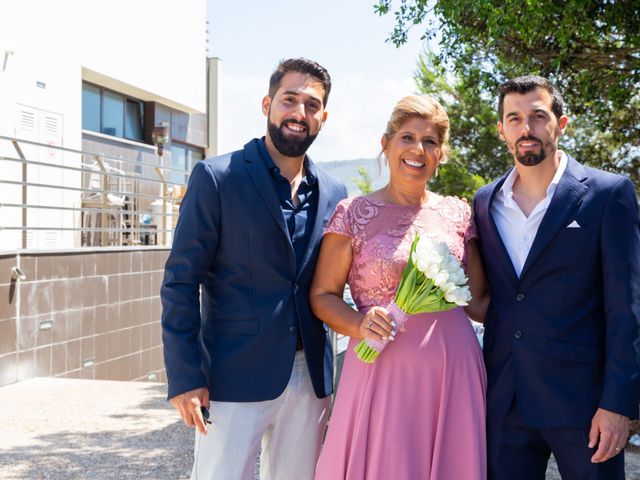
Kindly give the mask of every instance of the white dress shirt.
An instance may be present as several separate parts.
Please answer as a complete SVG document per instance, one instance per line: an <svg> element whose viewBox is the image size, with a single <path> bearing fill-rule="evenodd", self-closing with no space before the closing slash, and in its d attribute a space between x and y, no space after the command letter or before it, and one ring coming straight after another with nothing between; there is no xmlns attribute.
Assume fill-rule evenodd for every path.
<svg viewBox="0 0 640 480"><path fill-rule="evenodd" d="M539 202L527 218L513 198L513 186L518 176L517 168L513 168L500 189L497 193L491 207L491 213L503 242L509 255L517 275L520 277L522 270L542 220L546 212L555 191L558 183L567 166L567 157L564 152L560 152L560 161L556 172L547 189L546 197Z"/></svg>

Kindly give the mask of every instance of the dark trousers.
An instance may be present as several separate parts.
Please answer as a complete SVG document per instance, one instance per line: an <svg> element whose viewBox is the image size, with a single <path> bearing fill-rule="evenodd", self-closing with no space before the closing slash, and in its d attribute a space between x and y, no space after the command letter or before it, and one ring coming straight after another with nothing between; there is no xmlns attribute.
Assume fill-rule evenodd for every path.
<svg viewBox="0 0 640 480"><path fill-rule="evenodd" d="M590 459L597 449L588 448L589 427L574 429L557 429L551 428L537 429L529 427L523 422L514 399L508 414L503 418L487 418L488 480L544 480L548 461L552 452L556 460L562 480L624 480L624 451L603 463L592 463Z"/></svg>

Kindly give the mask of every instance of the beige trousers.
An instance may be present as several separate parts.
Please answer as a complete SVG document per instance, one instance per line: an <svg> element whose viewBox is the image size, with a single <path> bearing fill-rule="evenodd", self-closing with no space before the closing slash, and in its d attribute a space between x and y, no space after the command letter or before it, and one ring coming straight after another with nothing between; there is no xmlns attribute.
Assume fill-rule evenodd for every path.
<svg viewBox="0 0 640 480"><path fill-rule="evenodd" d="M330 407L330 398L319 399L315 396L304 357L304 352L300 351L296 355L290 380L282 395L274 400L259 402L210 402L210 412L212 424L207 426L207 436L196 431L193 468L190 480L253 480L257 477L255 473L257 457L260 451L259 480L312 480Z"/></svg>

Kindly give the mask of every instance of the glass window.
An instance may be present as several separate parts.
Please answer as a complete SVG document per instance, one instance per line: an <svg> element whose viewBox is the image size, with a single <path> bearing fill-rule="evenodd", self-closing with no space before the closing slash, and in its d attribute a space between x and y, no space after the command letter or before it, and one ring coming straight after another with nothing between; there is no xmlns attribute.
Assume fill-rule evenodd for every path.
<svg viewBox="0 0 640 480"><path fill-rule="evenodd" d="M102 133L119 137L123 137L124 105L123 96L109 91L103 91L102 104Z"/></svg>
<svg viewBox="0 0 640 480"><path fill-rule="evenodd" d="M185 170L187 157L186 156L187 152L184 146L177 144L171 144L171 163L170 165L172 169L177 169L183 171ZM170 181L177 183L185 183L186 177L185 173L180 173L176 171L170 171Z"/></svg>
<svg viewBox="0 0 640 480"><path fill-rule="evenodd" d="M185 183L187 183L190 174L192 170L196 163L204 158L204 153L200 149L196 149L191 147L187 147L187 154L186 165L187 175L185 175Z"/></svg>
<svg viewBox="0 0 640 480"><path fill-rule="evenodd" d="M126 99L126 105L124 123L124 134L125 138L143 141L143 107L142 103L134 100Z"/></svg>
<svg viewBox="0 0 640 480"><path fill-rule="evenodd" d="M195 164L204 158L204 155L202 151L198 149L184 145L173 143L171 147L171 168L182 170L185 173L173 172L172 170L170 177L172 182L181 183L186 184L190 173Z"/></svg>
<svg viewBox="0 0 640 480"><path fill-rule="evenodd" d="M202 151L197 149L192 148L188 148L188 158L187 169L189 174L197 162L204 159L204 155Z"/></svg>
<svg viewBox="0 0 640 480"><path fill-rule="evenodd" d="M82 82L82 129L95 131L118 137L144 142L144 106L143 102L109 90Z"/></svg>
<svg viewBox="0 0 640 480"><path fill-rule="evenodd" d="M91 85L83 84L82 91L82 128L88 130L100 132L100 89Z"/></svg>
<svg viewBox="0 0 640 480"><path fill-rule="evenodd" d="M186 152L186 156L185 167L186 171L190 173L194 165L195 160L193 159L198 155L191 149L187 149Z"/></svg>

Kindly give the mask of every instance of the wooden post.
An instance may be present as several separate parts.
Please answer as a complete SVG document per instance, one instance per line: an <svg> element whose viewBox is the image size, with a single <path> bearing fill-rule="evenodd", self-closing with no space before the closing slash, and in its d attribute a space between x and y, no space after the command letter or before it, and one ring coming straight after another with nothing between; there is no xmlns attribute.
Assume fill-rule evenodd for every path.
<svg viewBox="0 0 640 480"><path fill-rule="evenodd" d="M108 179L108 173L102 160L98 155L94 156L100 170L102 177L101 208L101 229L100 235L101 241L100 245L104 247L108 242L107 240L109 232L105 231L109 223L109 215L106 211L108 207L108 190L109 186Z"/></svg>
<svg viewBox="0 0 640 480"><path fill-rule="evenodd" d="M168 189L165 177L160 167L155 167L155 170L160 179L162 183L162 245L165 246L166 244L166 236L167 224L166 220L167 214L167 205Z"/></svg>

